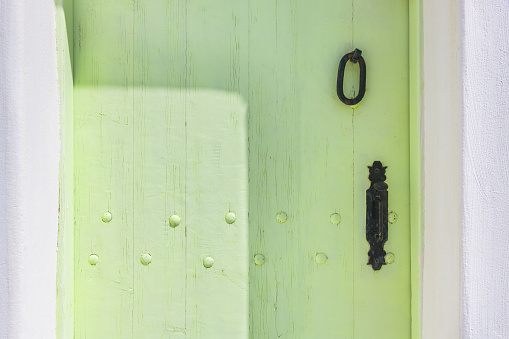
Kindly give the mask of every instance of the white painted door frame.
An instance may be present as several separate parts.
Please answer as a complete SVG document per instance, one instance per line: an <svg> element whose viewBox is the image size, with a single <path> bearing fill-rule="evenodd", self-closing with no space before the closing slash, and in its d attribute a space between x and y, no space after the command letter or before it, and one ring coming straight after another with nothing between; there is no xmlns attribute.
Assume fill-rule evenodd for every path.
<svg viewBox="0 0 509 339"><path fill-rule="evenodd" d="M55 338L56 316L57 237L59 186L60 117L59 110L55 24L55 6L52 0L22 0L16 1L0 0L0 38L2 53L0 57L0 214L0 328L0 337L17 338ZM414 47L423 52L423 91L421 103L421 143L423 154L424 244L420 259L422 272L422 338L460 338L462 325L461 282L462 186L462 116L463 112L462 61L462 9L460 0L425 0L423 6L423 34L422 45Z"/></svg>
<svg viewBox="0 0 509 339"><path fill-rule="evenodd" d="M423 0L423 86L421 123L423 152L424 216L424 227L423 248L421 260L422 278L422 328L423 338L437 339L460 338L462 326L461 275L462 259L461 255L463 202L462 189L462 170L463 84L462 73L464 68L462 56L463 5L461 0Z"/></svg>

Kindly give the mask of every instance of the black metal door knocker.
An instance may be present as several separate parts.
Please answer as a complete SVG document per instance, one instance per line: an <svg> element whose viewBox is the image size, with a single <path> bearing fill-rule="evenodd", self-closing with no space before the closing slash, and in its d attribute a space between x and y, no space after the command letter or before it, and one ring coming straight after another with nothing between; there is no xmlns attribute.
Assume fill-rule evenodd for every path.
<svg viewBox="0 0 509 339"><path fill-rule="evenodd" d="M366 79L366 65L364 60L361 55L362 51L356 48L354 51L346 54L341 60L339 64L337 82L337 94L340 100L347 105L351 105L350 106L358 104L363 98L365 93ZM359 87L359 91L356 97L351 99L345 97L343 89L343 85L345 66L348 61L355 63L359 63L360 73Z"/></svg>

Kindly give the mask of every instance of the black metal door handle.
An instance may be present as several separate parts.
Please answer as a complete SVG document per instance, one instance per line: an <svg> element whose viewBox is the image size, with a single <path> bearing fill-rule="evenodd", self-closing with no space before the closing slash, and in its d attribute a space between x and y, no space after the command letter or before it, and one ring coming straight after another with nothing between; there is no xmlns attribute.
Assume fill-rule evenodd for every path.
<svg viewBox="0 0 509 339"><path fill-rule="evenodd" d="M380 161L374 161L373 166L368 166L369 170L369 179L372 183L366 193L366 238L370 246L368 263L375 270L380 270L385 263L385 257L386 253L383 246L388 239L388 186L385 182L386 178L385 172L387 167L384 167Z"/></svg>
<svg viewBox="0 0 509 339"><path fill-rule="evenodd" d="M361 55L362 51L356 48L354 51L346 54L341 60L339 64L338 70L337 85L337 94L340 100L347 105L355 105L359 103L363 98L365 93L366 79L366 65L364 59ZM359 63L360 73L359 87L359 91L356 97L351 99L347 98L344 94L343 86L344 78L345 66L348 61L355 63Z"/></svg>

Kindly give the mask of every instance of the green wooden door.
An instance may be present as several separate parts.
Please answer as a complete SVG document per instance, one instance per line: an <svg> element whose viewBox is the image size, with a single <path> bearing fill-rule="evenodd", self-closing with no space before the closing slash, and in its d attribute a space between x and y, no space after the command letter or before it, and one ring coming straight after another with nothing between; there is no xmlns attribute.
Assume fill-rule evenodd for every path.
<svg viewBox="0 0 509 339"><path fill-rule="evenodd" d="M319 1L303 0L74 0L74 74L75 240L75 338L321 338L410 338L411 332L409 177L408 0L351 0ZM388 166L389 210L393 211L386 250L394 254L394 262L376 272L366 264L369 246L365 238L367 167L376 159ZM358 108L341 104L335 93L338 62L345 53L360 48L367 63L367 93ZM347 95L354 96L359 71L349 63L345 77Z"/></svg>

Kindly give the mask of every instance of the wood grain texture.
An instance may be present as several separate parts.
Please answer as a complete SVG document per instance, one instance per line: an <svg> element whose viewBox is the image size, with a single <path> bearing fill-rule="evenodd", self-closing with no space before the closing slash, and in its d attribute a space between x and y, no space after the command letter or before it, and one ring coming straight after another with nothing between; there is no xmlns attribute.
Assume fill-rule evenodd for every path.
<svg viewBox="0 0 509 339"><path fill-rule="evenodd" d="M184 1L135 1L133 11L133 65L134 87L133 99L134 121L133 142L134 172L132 176L134 183L134 264L133 338L185 337L186 307L186 235L188 224L186 209L186 93L178 89L186 87L186 70L182 66L186 61L184 50L186 33L186 23ZM173 228L169 223L169 216L177 214L182 220L179 226ZM152 258L150 265L143 265L139 259L144 252L150 254Z"/></svg>
<svg viewBox="0 0 509 339"><path fill-rule="evenodd" d="M376 335L381 338L408 338L410 334L410 246L408 155L408 4L403 0L388 4L363 0L326 2L298 0L223 1L220 5L211 1L117 0L108 2L75 0L74 21L76 260L76 338L365 338ZM366 263L368 246L365 237L365 191L369 185L367 168L376 159L388 165L390 208L398 213L398 223L390 225L388 249L396 254L396 262L375 273ZM355 110L339 101L335 92L338 60L355 48L363 49L368 68L368 82L365 100ZM353 94L358 70L348 65L345 92ZM170 227L168 217L177 213L183 220L177 228ZM143 266L139 258L144 252L152 255L152 263ZM99 254L100 263L93 266L87 261L91 252ZM114 220L103 224L100 214L111 210ZM256 265L252 259L257 253L266 256L264 265ZM225 223L226 212L236 213L235 224ZM333 212L341 215L339 226L329 221ZM203 258L214 257L214 266L205 269ZM318 265L316 254L325 253L328 261ZM281 224L275 216L282 211L289 217Z"/></svg>
<svg viewBox="0 0 509 339"><path fill-rule="evenodd" d="M186 324L187 338L202 338L216 335L225 338L246 338L248 334L249 299L248 270L248 193L247 103L245 96L247 89L247 3L230 0L219 4L205 0L187 2L187 56L188 96L186 120L187 148L186 202L188 223L187 240L187 317ZM224 216L230 211L236 214L236 223L227 224ZM210 256L215 260L213 268L204 268L203 259Z"/></svg>

